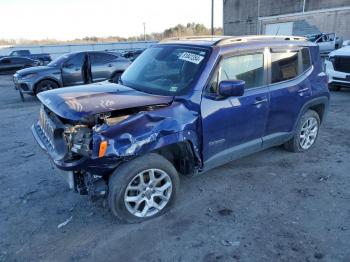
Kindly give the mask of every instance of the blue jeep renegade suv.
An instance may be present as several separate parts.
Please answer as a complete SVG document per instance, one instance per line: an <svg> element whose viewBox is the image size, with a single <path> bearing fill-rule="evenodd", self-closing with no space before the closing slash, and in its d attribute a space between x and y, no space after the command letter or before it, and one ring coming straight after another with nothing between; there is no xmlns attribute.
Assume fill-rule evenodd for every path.
<svg viewBox="0 0 350 262"><path fill-rule="evenodd" d="M311 148L315 143L329 103L328 79L324 72L318 46L299 37L269 36L247 36L243 37L197 37L166 40L147 49L122 75L118 84L104 82L83 86L52 90L38 94L42 105L38 122L33 125L32 131L37 142L50 156L57 167L67 172L70 187L82 194L88 194L93 197L106 196L112 213L125 222L139 222L163 214L173 203L179 187L179 174L194 174L201 173L243 156L275 146L283 145L289 151L302 152Z"/></svg>

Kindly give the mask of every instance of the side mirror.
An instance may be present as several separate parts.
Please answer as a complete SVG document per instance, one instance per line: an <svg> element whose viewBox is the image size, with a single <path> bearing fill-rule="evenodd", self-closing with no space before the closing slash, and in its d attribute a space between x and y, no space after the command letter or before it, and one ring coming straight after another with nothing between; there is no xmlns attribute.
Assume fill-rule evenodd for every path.
<svg viewBox="0 0 350 262"><path fill-rule="evenodd" d="M245 81L241 80L224 80L219 83L218 93L220 96L227 97L236 97L244 95Z"/></svg>

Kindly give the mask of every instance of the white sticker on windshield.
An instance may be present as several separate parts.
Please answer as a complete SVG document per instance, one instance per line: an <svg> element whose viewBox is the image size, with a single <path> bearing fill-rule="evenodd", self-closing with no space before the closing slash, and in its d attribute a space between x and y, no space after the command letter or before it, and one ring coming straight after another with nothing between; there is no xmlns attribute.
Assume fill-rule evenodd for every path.
<svg viewBox="0 0 350 262"><path fill-rule="evenodd" d="M201 56L199 55L186 52L184 52L179 58L179 59L193 63L198 64L204 59L204 56Z"/></svg>
<svg viewBox="0 0 350 262"><path fill-rule="evenodd" d="M176 92L178 87L174 86L171 86L170 89L171 92Z"/></svg>

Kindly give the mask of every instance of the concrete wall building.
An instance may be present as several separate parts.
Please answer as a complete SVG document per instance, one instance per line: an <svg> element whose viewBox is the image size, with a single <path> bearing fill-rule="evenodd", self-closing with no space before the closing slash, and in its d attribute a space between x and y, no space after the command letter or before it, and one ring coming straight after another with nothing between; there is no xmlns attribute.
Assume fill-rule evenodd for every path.
<svg viewBox="0 0 350 262"><path fill-rule="evenodd" d="M223 0L223 19L224 35L231 35L268 34L301 35L316 34L321 32L328 33L335 33L344 39L350 39L350 0Z"/></svg>

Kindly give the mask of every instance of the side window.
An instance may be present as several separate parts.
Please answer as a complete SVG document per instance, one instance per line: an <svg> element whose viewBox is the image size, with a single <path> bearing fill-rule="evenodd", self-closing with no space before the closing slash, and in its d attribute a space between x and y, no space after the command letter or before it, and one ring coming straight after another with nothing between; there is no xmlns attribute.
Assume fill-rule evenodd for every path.
<svg viewBox="0 0 350 262"><path fill-rule="evenodd" d="M94 64L104 64L112 61L117 58L116 57L112 55L103 53L92 53L91 56L91 63Z"/></svg>
<svg viewBox="0 0 350 262"><path fill-rule="evenodd" d="M74 55L67 60L64 64L64 67L67 68L80 67L82 66L84 61L85 53L79 53L75 55Z"/></svg>
<svg viewBox="0 0 350 262"><path fill-rule="evenodd" d="M275 52L271 53L271 81L272 83L276 83L292 79L298 76L298 52L284 52L282 53Z"/></svg>
<svg viewBox="0 0 350 262"><path fill-rule="evenodd" d="M311 66L311 60L309 48L307 48L305 47L301 49L302 63L302 68L303 72L304 72L310 68Z"/></svg>
<svg viewBox="0 0 350 262"><path fill-rule="evenodd" d="M258 53L254 54L251 54L235 56L226 58L221 61L220 66L218 72L214 76L211 82L210 89L210 93L216 93L220 81L227 80L244 80L246 89L257 87L264 85L264 57L262 53Z"/></svg>

